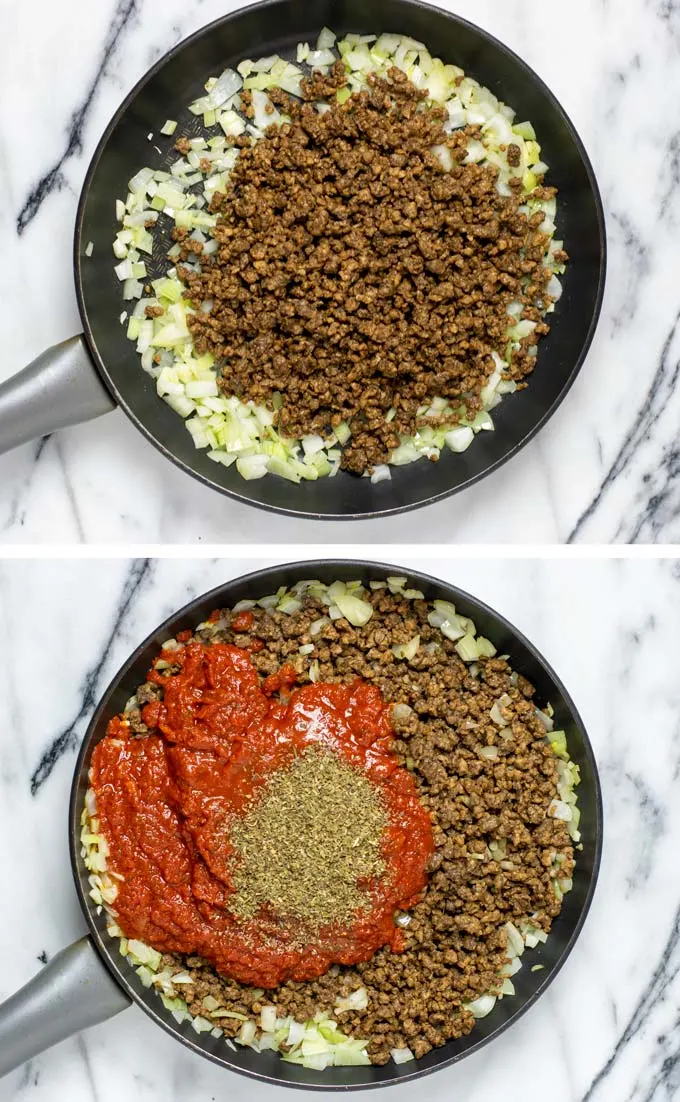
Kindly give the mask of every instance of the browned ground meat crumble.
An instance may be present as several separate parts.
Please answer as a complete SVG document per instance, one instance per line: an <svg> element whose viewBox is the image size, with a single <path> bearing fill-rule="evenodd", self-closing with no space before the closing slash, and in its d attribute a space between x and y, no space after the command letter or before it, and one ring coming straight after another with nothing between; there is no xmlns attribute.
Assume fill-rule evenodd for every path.
<svg viewBox="0 0 680 1102"><path fill-rule="evenodd" d="M281 400L276 422L283 436L326 435L343 420L353 433L343 452L342 467L360 473L388 460L400 437L416 432L416 411L440 396L470 415L481 408L480 393L493 371L492 351L506 351L510 303L522 303L522 316L538 324L513 355L507 377L521 384L536 366L532 346L550 329L541 317L552 301L546 293L548 236L539 229L545 215L522 213L522 179L511 179L512 196L503 197L496 188L498 170L490 165L463 164L469 139L482 137L476 126L445 134L446 109L422 105L427 92L415 88L398 68L391 68L388 80L369 76L370 87L338 105L334 94L347 78L341 61L327 78L315 75L303 84L304 101L333 100L329 110L321 115L313 102L299 103L276 88L268 92L292 121L268 127L262 140L236 139L242 148L225 193L216 192L210 207L219 217L213 233L220 246L214 258L202 257L200 273L179 264L192 304L211 303L208 312L198 311L188 320L197 350L215 355L223 391L274 409ZM194 259L203 247L178 229L182 260ZM453 165L447 172L431 147L447 146ZM518 164L519 147L509 146L509 164ZM539 199L557 194L553 188L538 188ZM251 110L247 91L241 96L246 113Z"/></svg>
<svg viewBox="0 0 680 1102"><path fill-rule="evenodd" d="M210 994L230 1010L257 1016L263 1005L275 1005L279 1015L305 1020L320 1010L328 1011L350 1035L369 1039L368 1054L375 1065L387 1062L391 1048L409 1046L417 1057L471 1031L475 1020L463 1004L498 988L500 971L506 962L505 922L529 922L547 932L560 909L550 872L554 854L562 855L561 875L570 876L575 862L567 827L546 813L557 792L557 763L532 699L535 689L501 658L479 660L476 678L444 636L427 622L430 605L378 590L369 596L376 612L366 626L357 629L341 618L311 637L309 627L327 611L315 598L305 597L302 610L292 615L256 608L251 632L234 632L230 627L234 613L223 611L224 628L199 630L193 638L249 646L255 638L265 643L251 658L262 677L275 672L285 662L295 665L301 685L308 681L310 663L318 660L320 681L344 681L359 677L379 686L385 699L411 708L405 718L394 717L396 752L415 778L422 802L432 814L436 849L431 861L428 886L405 931L407 948L401 955L382 948L369 962L350 967L334 966L316 981L287 983L266 994L220 976L200 958L165 955L162 966L173 972L188 969L194 981L180 990L192 1014L206 1014L201 1001ZM368 991L368 1009L356 1012L336 1011L335 999L361 987ZM408 641L419 633L422 644L411 662L396 659L391 646ZM508 699L504 732L490 719L490 710L504 693ZM159 697L161 688L147 682L136 693L138 705ZM148 732L137 708L126 714L136 735L144 737ZM240 1020L218 1020L228 1038L239 1032ZM490 858L488 845L505 842L505 856L499 861ZM497 746L496 761L480 755L480 747ZM314 653L302 657L298 648L314 642Z"/></svg>

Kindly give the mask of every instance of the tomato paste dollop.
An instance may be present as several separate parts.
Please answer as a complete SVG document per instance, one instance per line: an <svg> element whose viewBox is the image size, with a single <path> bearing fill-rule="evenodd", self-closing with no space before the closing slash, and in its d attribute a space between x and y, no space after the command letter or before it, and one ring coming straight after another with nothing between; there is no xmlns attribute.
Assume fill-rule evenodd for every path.
<svg viewBox="0 0 680 1102"><path fill-rule="evenodd" d="M119 876L115 908L123 934L144 941L160 951L201 955L221 973L243 983L271 989L288 979L303 981L323 975L333 963L350 964L369 959L383 945L399 953L404 947L404 933L394 922L395 912L413 906L426 886L428 860L434 849L430 815L420 802L414 780L393 753L390 709L377 687L364 681L295 685L295 669L285 665L272 677L261 680L247 651L232 645L189 642L180 650L164 650L159 657L179 670L168 675L153 667L148 680L163 685L163 699L145 704L141 715L151 734L135 738L124 715L114 718L93 753L89 780L96 796L99 829L109 844L108 869ZM272 904L246 919L229 908L234 895L234 850L230 843L230 828L265 793L268 780L313 747L338 756L365 775L379 791L387 822L381 836L382 874L363 886L371 903L350 922L328 924L299 939L299 926Z"/></svg>

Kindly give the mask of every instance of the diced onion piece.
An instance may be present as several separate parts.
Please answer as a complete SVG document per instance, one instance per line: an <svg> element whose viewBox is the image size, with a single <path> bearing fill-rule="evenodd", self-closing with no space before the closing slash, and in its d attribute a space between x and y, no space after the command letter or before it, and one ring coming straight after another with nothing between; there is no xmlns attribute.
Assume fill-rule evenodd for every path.
<svg viewBox="0 0 680 1102"><path fill-rule="evenodd" d="M509 724L500 711L499 702L495 702L490 712L490 716L494 723L495 723L500 727L505 727Z"/></svg>
<svg viewBox="0 0 680 1102"><path fill-rule="evenodd" d="M137 964L141 964L148 965L154 972L158 970L161 960L161 954L143 942L136 939L129 939L127 945L128 953Z"/></svg>
<svg viewBox="0 0 680 1102"><path fill-rule="evenodd" d="M346 422L342 422L334 428L334 433L337 440L340 445L343 446L347 443L351 435L351 430L349 426Z"/></svg>
<svg viewBox="0 0 680 1102"><path fill-rule="evenodd" d="M280 114L274 107L272 102L264 91L256 89L251 92L254 115L253 121L255 126L263 132L268 126L278 122L281 118Z"/></svg>
<svg viewBox="0 0 680 1102"><path fill-rule="evenodd" d="M396 593L400 590L404 589L408 582L408 578L399 576L386 577L387 585L392 593Z"/></svg>
<svg viewBox="0 0 680 1102"><path fill-rule="evenodd" d="M350 993L348 997L336 997L335 1005L338 1010L363 1010L368 1008L368 994L366 988L362 987Z"/></svg>
<svg viewBox="0 0 680 1102"><path fill-rule="evenodd" d="M334 48L336 40L336 36L334 32L327 27L323 27L319 34L316 45L318 50L331 50Z"/></svg>
<svg viewBox="0 0 680 1102"><path fill-rule="evenodd" d="M479 657L479 653L476 640L472 635L468 633L463 636L456 644L456 649L461 658L466 662L470 662L474 661Z"/></svg>
<svg viewBox="0 0 680 1102"><path fill-rule="evenodd" d="M455 642L465 636L465 630L461 625L460 619L457 617L450 621L446 620L439 624L440 629L443 635L450 640Z"/></svg>
<svg viewBox="0 0 680 1102"><path fill-rule="evenodd" d="M318 49L313 51L310 50L305 60L312 69L325 68L333 64L336 59L334 53L329 49Z"/></svg>
<svg viewBox="0 0 680 1102"><path fill-rule="evenodd" d="M546 293L557 302L561 298L563 291L562 285L558 277L554 273L546 287Z"/></svg>
<svg viewBox="0 0 680 1102"><path fill-rule="evenodd" d="M452 451L456 453L461 453L467 449L474 440L474 432L472 428L468 426L461 426L446 433L445 440L447 447Z"/></svg>
<svg viewBox="0 0 680 1102"><path fill-rule="evenodd" d="M392 1058L397 1065L411 1061L415 1059L414 1053L407 1047L405 1048L395 1048L391 1050L391 1054Z"/></svg>
<svg viewBox="0 0 680 1102"><path fill-rule="evenodd" d="M290 1024L287 1039L287 1044L290 1046L295 1046L301 1043L305 1035L305 1024L293 1020Z"/></svg>
<svg viewBox="0 0 680 1102"><path fill-rule="evenodd" d="M556 756L566 759L568 755L565 731L561 730L556 731L552 730L548 735L548 740Z"/></svg>
<svg viewBox="0 0 680 1102"><path fill-rule="evenodd" d="M218 396L219 393L216 380L211 380L190 382L186 384L185 391L188 398L203 398L213 396Z"/></svg>
<svg viewBox="0 0 680 1102"><path fill-rule="evenodd" d="M496 1001L496 997L491 995L484 995L467 1004L467 1008L477 1020L486 1017L494 1008Z"/></svg>
<svg viewBox="0 0 680 1102"><path fill-rule="evenodd" d="M312 456L322 451L325 446L323 438L318 435L309 435L302 437L301 442L305 456Z"/></svg>
<svg viewBox="0 0 680 1102"><path fill-rule="evenodd" d="M399 659L410 660L414 658L420 646L420 635L416 635L405 644L397 644L392 647L393 654Z"/></svg>
<svg viewBox="0 0 680 1102"><path fill-rule="evenodd" d="M336 597L334 602L342 615L351 624L356 627L364 626L371 618L373 614L373 606L367 601L363 600L348 593Z"/></svg>
<svg viewBox="0 0 680 1102"><path fill-rule="evenodd" d="M238 1033L234 1038L236 1042L242 1045L250 1046L254 1040L257 1030L255 1022L251 1020L246 1020L242 1025Z"/></svg>
<svg viewBox="0 0 680 1102"><path fill-rule="evenodd" d="M377 484L383 481L391 480L391 472L388 464L380 464L375 466L371 475L371 484Z"/></svg>
<svg viewBox="0 0 680 1102"><path fill-rule="evenodd" d="M432 151L437 158L445 172L450 172L453 166L453 160L450 149L445 145L440 144L432 147Z"/></svg>
<svg viewBox="0 0 680 1102"><path fill-rule="evenodd" d="M522 969L522 961L517 955L503 967L502 972L503 976L512 976ZM527 947L531 948L528 937L524 939Z"/></svg>
<svg viewBox="0 0 680 1102"><path fill-rule="evenodd" d="M276 606L277 610L287 615L292 615L300 610L302 606L301 602L293 594L288 594L281 598Z"/></svg>
<svg viewBox="0 0 680 1102"><path fill-rule="evenodd" d="M523 954L525 946L523 938L516 926L512 922L507 922L504 926L507 937L508 954L510 959Z"/></svg>
<svg viewBox="0 0 680 1102"><path fill-rule="evenodd" d="M255 455L238 458L236 462L237 469L242 477L247 480L252 480L262 478L267 474L267 457L263 455Z"/></svg>
<svg viewBox="0 0 680 1102"><path fill-rule="evenodd" d="M236 603L233 607L232 611L235 613L242 611L248 611L256 607L256 601L244 599Z"/></svg>

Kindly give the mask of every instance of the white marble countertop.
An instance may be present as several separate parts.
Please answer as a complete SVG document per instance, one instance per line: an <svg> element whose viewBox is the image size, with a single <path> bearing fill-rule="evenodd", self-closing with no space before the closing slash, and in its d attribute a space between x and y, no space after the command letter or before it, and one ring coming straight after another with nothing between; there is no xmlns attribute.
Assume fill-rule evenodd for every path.
<svg viewBox="0 0 680 1102"><path fill-rule="evenodd" d="M461 1099L471 1102L623 1102L670 1102L680 1091L677 1012L680 1001L680 884L678 880L680 740L680 687L674 670L680 602L680 569L669 561L455 562L418 555L400 559L395 552L395 564L440 575L487 601L523 630L556 668L581 711L598 759L605 799L605 844L600 882L584 931L567 963L541 1001L496 1042L451 1069L392 1091L389 1102ZM0 1001L32 976L43 953L51 956L85 929L71 881L67 849L67 799L77 746L100 693L130 652L161 620L195 595L262 564L250 558L227 561L156 561L6 562L0 565L0 628L6 641L0 673L0 875L4 953L0 981ZM152 1102L244 1101L256 1095L285 1102L311 1095L256 1085L185 1051L134 1006L116 1018L52 1049L0 1082L0 1102L117 1102L121 1097Z"/></svg>
<svg viewBox="0 0 680 1102"><path fill-rule="evenodd" d="M271 541L273 527L280 542L414 541L465 542L643 541L680 539L680 485L676 426L680 419L677 248L680 220L678 138L668 107L680 99L680 16L675 6L655 0L629 0L613 9L610 0L572 0L568 7L521 0L440 0L440 4L486 27L521 54L551 86L576 124L594 161L608 213L610 274L602 322L586 365L572 391L545 431L508 465L473 489L412 516L342 525L277 518L219 497L167 463L118 410L104 420L61 432L0 459L0 541L174 542ZM70 259L76 201L89 159L102 130L121 99L162 52L205 23L236 6L235 0L205 0L189 5L179 0L73 0L66 4L0 2L0 36L6 46L0 74L0 224L4 241L0 293L11 314L4 334L0 378L13 373L48 346L79 331Z"/></svg>

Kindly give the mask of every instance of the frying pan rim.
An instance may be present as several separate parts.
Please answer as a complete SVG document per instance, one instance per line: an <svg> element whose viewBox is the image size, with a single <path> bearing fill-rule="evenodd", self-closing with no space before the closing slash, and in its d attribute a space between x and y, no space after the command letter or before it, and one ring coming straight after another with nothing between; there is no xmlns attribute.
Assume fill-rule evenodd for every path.
<svg viewBox="0 0 680 1102"><path fill-rule="evenodd" d="M158 1025L193 1052L226 1069L263 1083L308 1090L339 1091L376 1089L404 1083L450 1067L480 1050L517 1022L545 993L565 964L581 934L591 906L599 877L603 840L603 806L601 785L597 761L584 723L571 696L552 666L532 642L504 616L483 601L459 587L426 573L368 559L346 558L318 558L268 566L237 576L195 597L153 629L128 657L102 692L84 735L77 755L69 800L69 856L77 897L96 950L103 964L131 999ZM488 1036L481 1038L463 1052L437 1062L432 1067L403 1071L393 1078L376 1083L353 1085L298 1082L285 1082L272 1075L237 1066L201 1048L199 1042L181 1034L140 998L105 947L104 939L94 922L93 906L84 891L79 870L81 805L79 793L83 764L104 708L103 703L132 666L157 637L176 621L186 618L190 624L193 610L203 603L224 600L225 593L236 586L258 587L274 573L283 570L298 572L301 577L312 577L316 568L337 568L344 570L355 570L359 573L367 569L385 572L385 576L404 574L411 580L444 590L448 599L469 601L474 609L492 618L499 629L504 629L525 648L546 674L566 707L583 740L584 755L592 771L594 789L593 860L585 896L580 912L569 937L545 981L510 1017Z"/></svg>
<svg viewBox="0 0 680 1102"><path fill-rule="evenodd" d="M79 197L75 223L73 253L74 277L78 307L88 350L98 374L116 403L148 441L178 468L207 487L239 502L278 515L316 521L369 520L398 515L429 506L468 489L497 471L520 452L546 425L566 398L582 369L595 336L602 309L606 282L608 248L603 201L592 163L578 131L559 100L544 81L526 61L491 33L468 20L421 0L399 0L403 4L431 11L472 32L502 52L524 71L537 90L549 101L566 126L584 167L595 206L599 254L596 297L590 323L580 351L568 376L554 401L543 412L529 431L500 457L483 469L460 483L414 502L362 512L321 513L299 508L295 509L253 500L242 489L224 486L192 467L160 440L123 398L112 374L99 353L89 318L83 285L83 224L90 191L101 158L111 136L136 98L149 82L164 66L203 36L241 16L244 12L277 8L287 0L261 0L242 7L205 25L178 43L162 56L146 71L117 108L103 132L90 161Z"/></svg>

